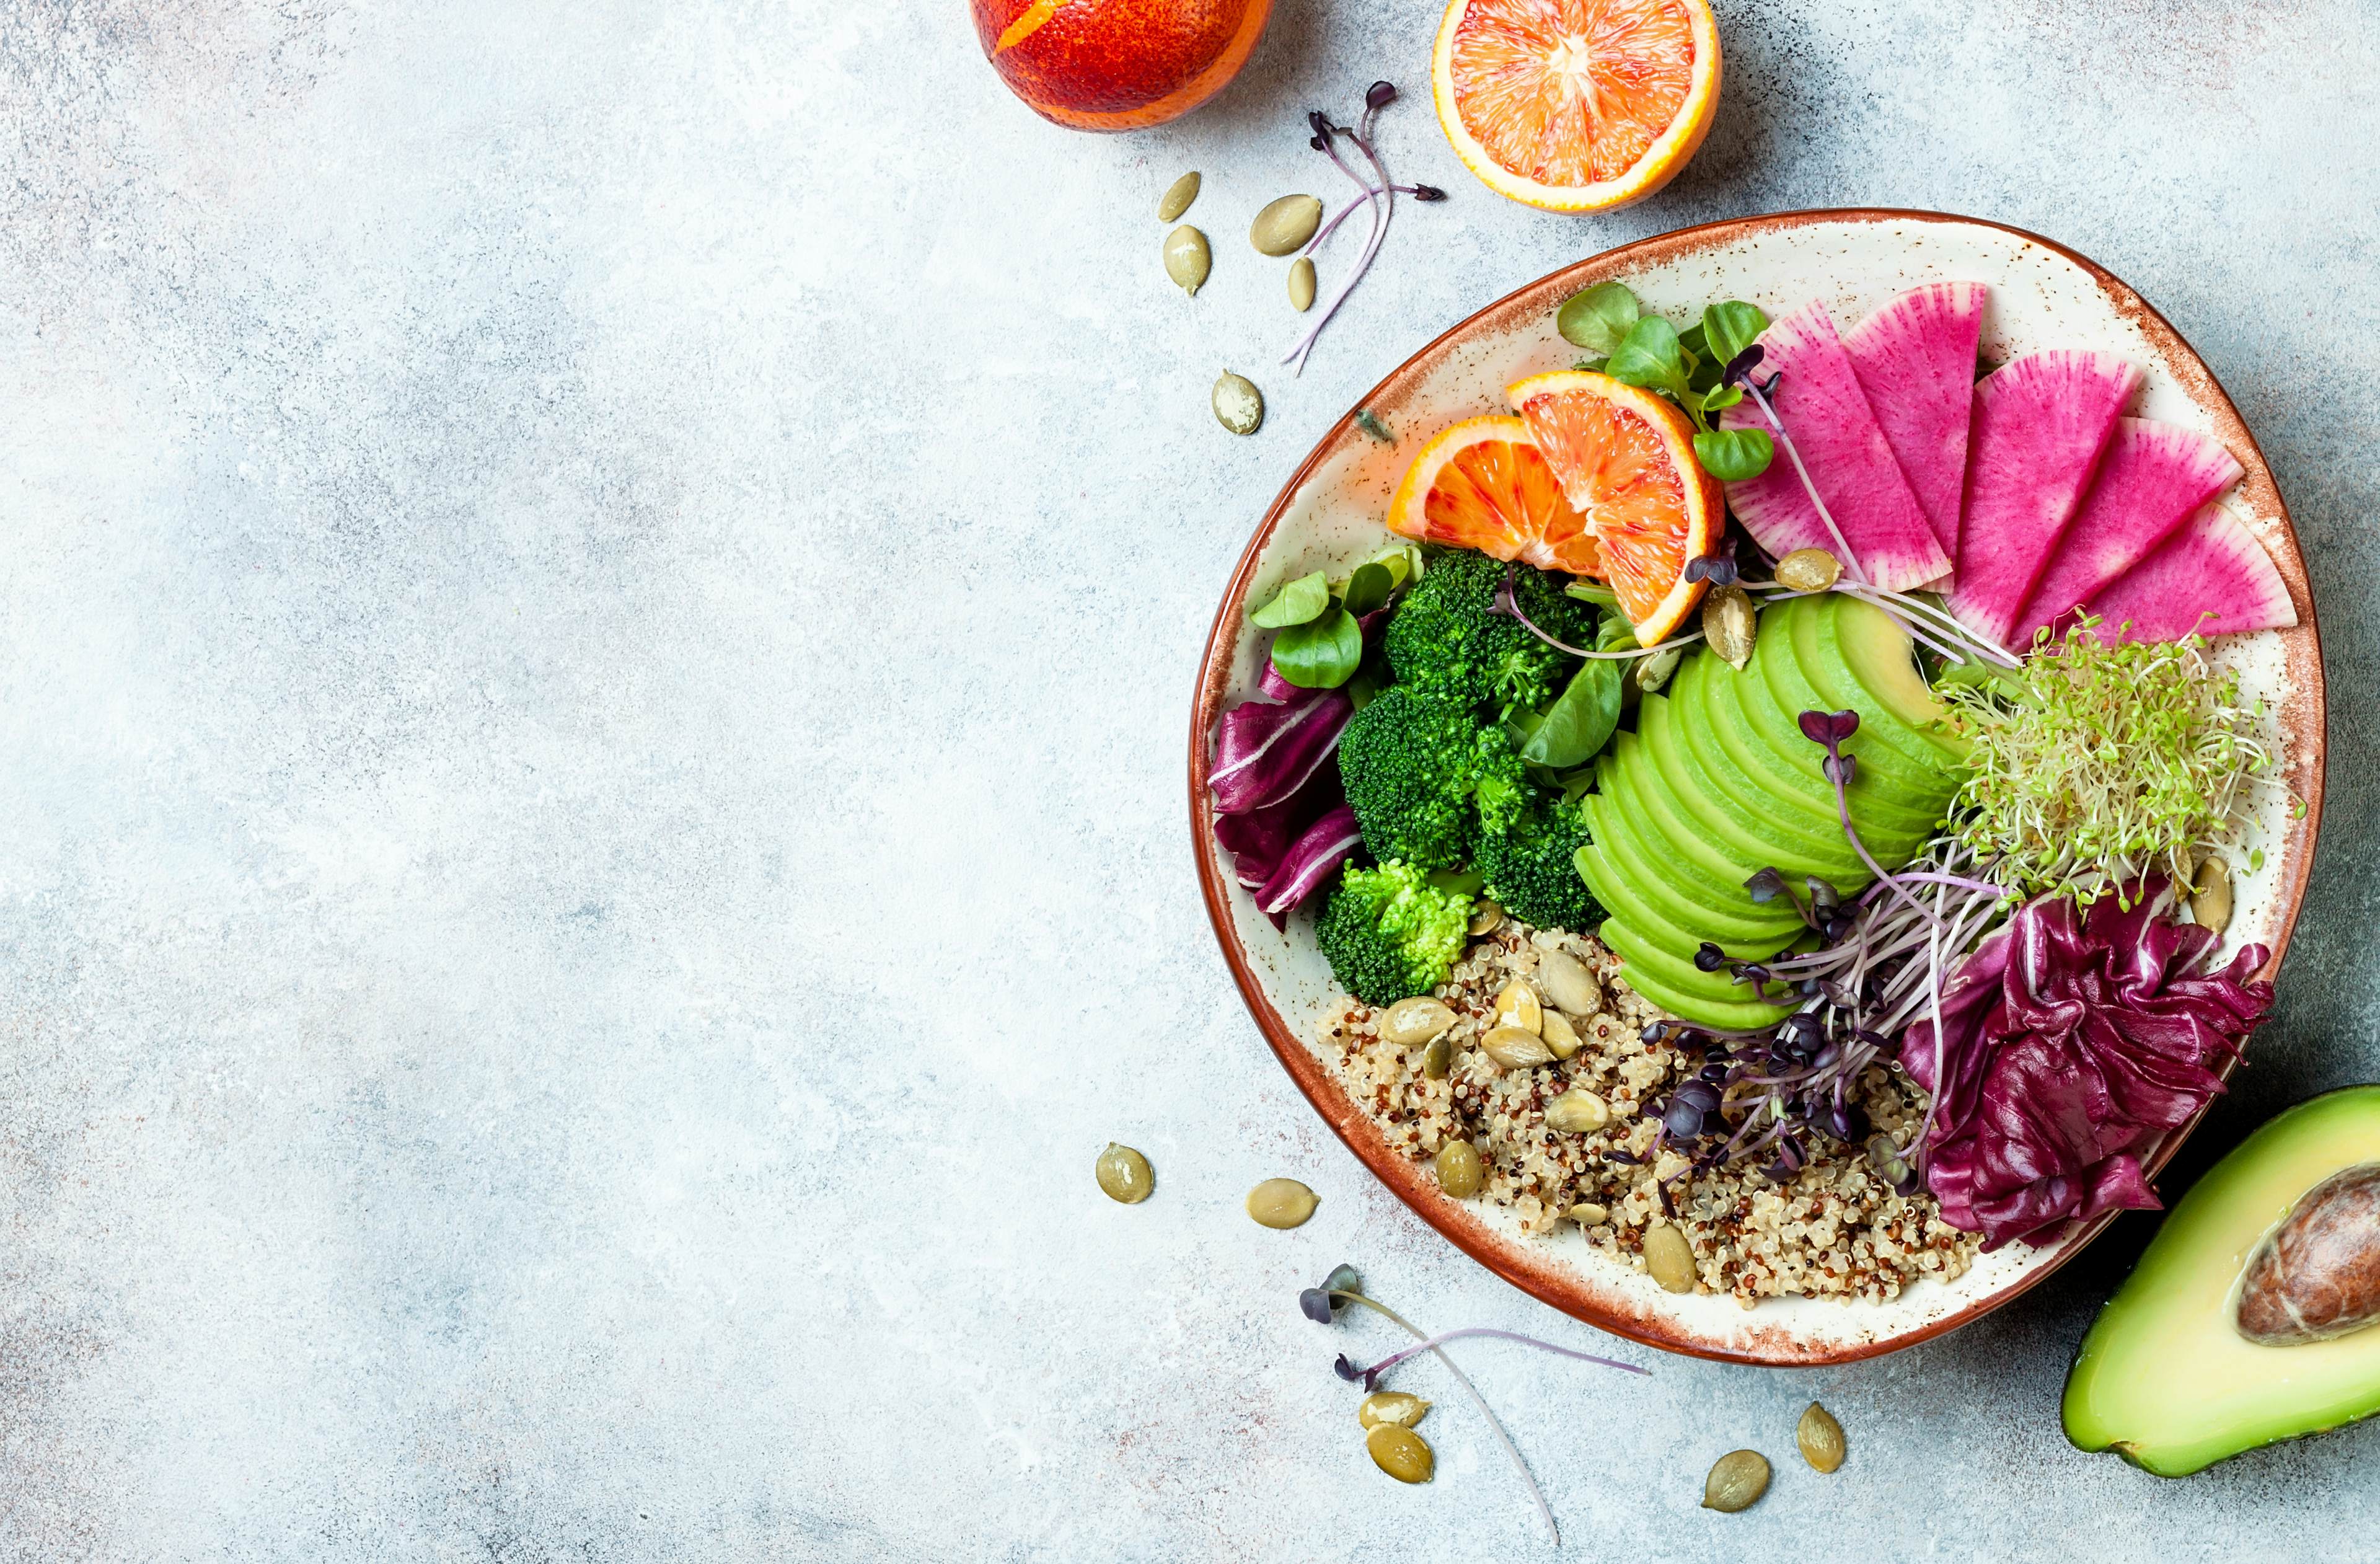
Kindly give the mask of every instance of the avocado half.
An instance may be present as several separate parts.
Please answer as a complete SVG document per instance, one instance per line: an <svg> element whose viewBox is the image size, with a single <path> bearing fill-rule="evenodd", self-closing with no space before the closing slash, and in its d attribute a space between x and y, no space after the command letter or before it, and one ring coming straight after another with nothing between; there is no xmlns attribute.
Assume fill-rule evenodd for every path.
<svg viewBox="0 0 2380 1564"><path fill-rule="evenodd" d="M2235 1326L2240 1279L2258 1244L2317 1183L2343 1170L2380 1160L2380 1085L2336 1090L2287 1110L2264 1125L2206 1173L2170 1212L2130 1277L2100 1314L2079 1349L2063 1393L2062 1423L2070 1443L2085 1451L2112 1450L2135 1466L2163 1476L2182 1476L2254 1448L2338 1427L2380 1412L2380 1325L2327 1340L2281 1346L2253 1344Z"/></svg>

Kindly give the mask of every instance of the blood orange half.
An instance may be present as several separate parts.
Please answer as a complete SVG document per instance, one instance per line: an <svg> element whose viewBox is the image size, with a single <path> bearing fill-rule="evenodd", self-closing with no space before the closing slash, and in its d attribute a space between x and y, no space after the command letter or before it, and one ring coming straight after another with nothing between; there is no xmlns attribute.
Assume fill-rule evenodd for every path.
<svg viewBox="0 0 2380 1564"><path fill-rule="evenodd" d="M1587 576L1600 575L1599 551L1582 516L1568 502L1555 472L1532 442L1523 419L1508 415L1467 418L1439 434L1413 461L1391 501L1386 522L1390 530L1416 540L1475 550L1499 559Z"/></svg>
<svg viewBox="0 0 2380 1564"><path fill-rule="evenodd" d="M1702 469L1692 450L1693 427L1682 412L1658 395L1598 373L1572 370L1534 376L1509 386L1508 394L1536 446L1559 479L1569 504L1583 515L1600 556L1600 575L1612 589L1642 645L1652 645L1672 634L1703 596L1705 583L1685 579L1686 561L1714 552L1723 531L1725 512L1720 485Z"/></svg>
<svg viewBox="0 0 2380 1564"><path fill-rule="evenodd" d="M1689 161L1708 130L1721 81L1718 30L1706 0L1451 0L1439 34L1433 67L1434 95L1440 123L1458 154L1475 175L1503 195L1546 210L1585 212L1625 205L1658 190Z"/></svg>

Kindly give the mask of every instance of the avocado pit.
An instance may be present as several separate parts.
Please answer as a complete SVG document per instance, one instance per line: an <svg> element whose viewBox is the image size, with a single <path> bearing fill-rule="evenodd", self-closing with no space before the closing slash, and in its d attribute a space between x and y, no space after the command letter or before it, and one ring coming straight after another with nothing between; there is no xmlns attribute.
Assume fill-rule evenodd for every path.
<svg viewBox="0 0 2380 1564"><path fill-rule="evenodd" d="M2380 1163L2366 1163L2341 1170L2313 1187L2254 1250L2243 1273L2236 1320L2239 1334L2251 1342L2271 1346L2289 1346L2328 1340L2360 1330L2380 1319Z"/></svg>

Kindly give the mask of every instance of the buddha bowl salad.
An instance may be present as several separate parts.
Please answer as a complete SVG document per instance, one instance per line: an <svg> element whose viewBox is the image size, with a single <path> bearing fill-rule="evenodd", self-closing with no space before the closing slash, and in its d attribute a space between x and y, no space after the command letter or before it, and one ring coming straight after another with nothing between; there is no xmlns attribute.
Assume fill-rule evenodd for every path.
<svg viewBox="0 0 2380 1564"><path fill-rule="evenodd" d="M2263 709L2243 699L2216 638L2294 624L2290 596L2260 543L2220 501L2241 469L2206 435L2124 414L2143 377L2116 357L2069 349L1981 364L1985 286L1954 282L1902 294L1840 335L1822 303L1774 320L1749 302L1718 302L1683 331L1610 283L1567 301L1556 324L1588 358L1510 387L1511 413L1460 421L1423 447L1389 505L1383 550L1343 578L1309 572L1252 607L1271 641L1260 695L1222 716L1210 776L1218 841L1278 927L1303 910L1346 999L1318 1040L1393 1145L1433 1165L1448 1194L1493 1199L1536 1233L1567 1224L1671 1291L1882 1299L2013 1240L2046 1245L2078 1218L2157 1204L2138 1158L2221 1089L2216 1073L2270 1003L2256 944L2217 958L2252 810L2282 785Z"/></svg>

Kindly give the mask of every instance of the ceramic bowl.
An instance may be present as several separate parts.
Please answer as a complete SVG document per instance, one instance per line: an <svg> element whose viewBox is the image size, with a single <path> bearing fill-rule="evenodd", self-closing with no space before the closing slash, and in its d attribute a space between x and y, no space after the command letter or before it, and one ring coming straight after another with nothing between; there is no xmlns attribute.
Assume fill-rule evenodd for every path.
<svg viewBox="0 0 2380 1564"><path fill-rule="evenodd" d="M2228 503L2267 546L2293 596L2299 625L2217 643L2249 692L2266 697L2289 788L2303 812L2275 793L2249 828L2262 867L2240 879L2228 943L2263 942L2277 971L2301 903L2321 815L2325 728L2324 673L2302 555L2269 468L2233 405L2189 345L2134 291L2089 260L2047 239L1990 223L1931 212L1855 210L1789 213L1717 224L1641 240L1567 267L1491 305L1426 346L1361 403L1395 438L1385 444L1356 425L1352 409L1304 460L1256 528L1217 613L1199 674L1189 746L1190 816L1204 896L1226 960L1266 1040L1315 1109L1387 1187L1462 1250L1535 1297L1603 1329L1667 1350L1749 1364L1822 1364L1868 1357L1924 1340L1978 1317L2034 1286L2097 1235L2111 1217L2074 1227L2045 1248L2008 1245L1952 1281L1923 1280L1885 1303L1779 1298L1747 1311L1728 1296L1672 1295L1589 1246L1576 1228L1529 1239L1503 1211L1442 1196L1423 1164L1390 1150L1312 1041L1336 991L1313 940L1311 909L1277 932L1238 884L1213 837L1206 782L1220 712L1254 693L1267 636L1247 624L1246 608L1293 576L1322 566L1340 574L1383 545L1380 517L1406 463L1436 431L1463 418L1507 410L1502 387L1524 375L1568 366L1581 356L1554 331L1556 307L1579 288L1617 278L1673 320L1691 318L1706 300L1742 297L1777 314L1819 297L1844 327L1901 290L1932 280L1974 280L1991 286L1983 351L1998 361L2047 346L2095 348L2122 356L2143 370L2147 385L2130 411L2217 437L2245 469ZM2152 1175L2171 1158L2195 1119L2143 1158Z"/></svg>

